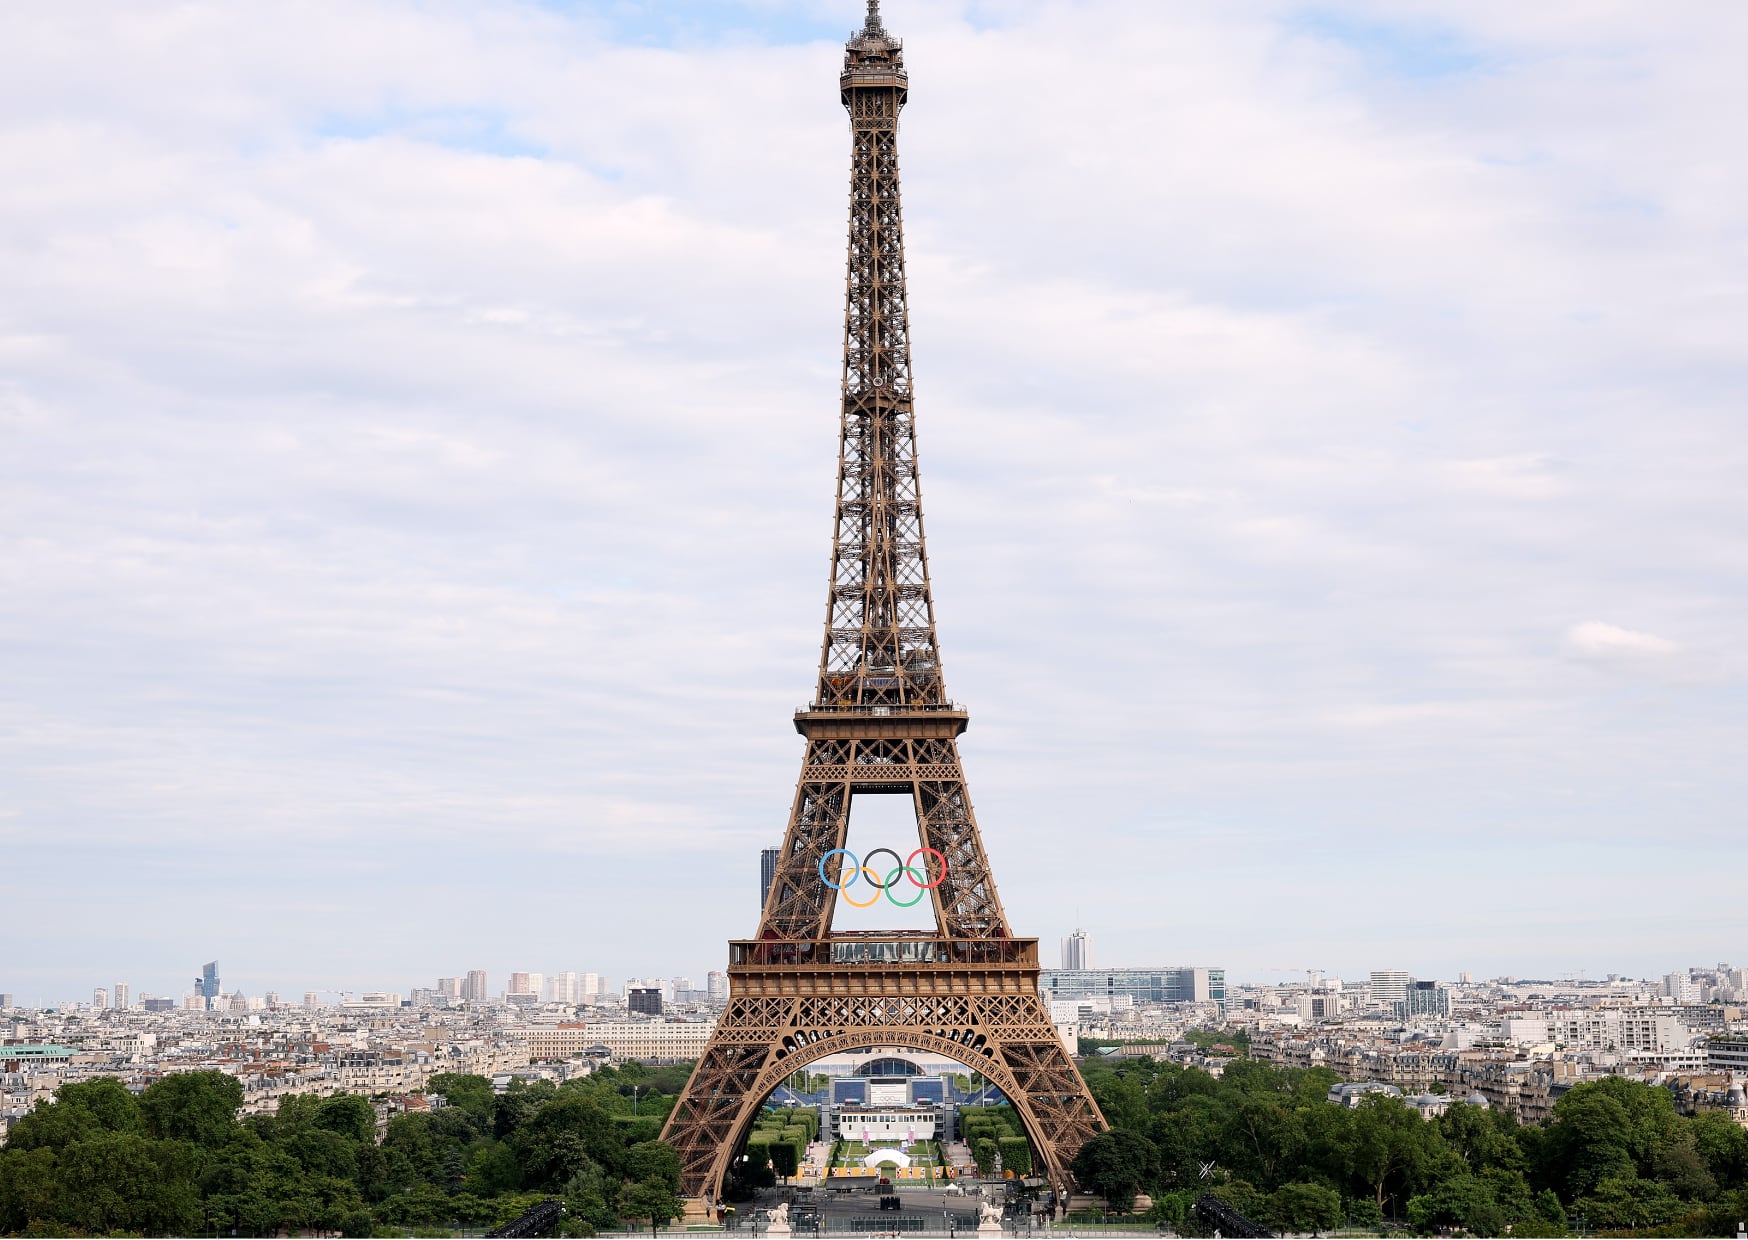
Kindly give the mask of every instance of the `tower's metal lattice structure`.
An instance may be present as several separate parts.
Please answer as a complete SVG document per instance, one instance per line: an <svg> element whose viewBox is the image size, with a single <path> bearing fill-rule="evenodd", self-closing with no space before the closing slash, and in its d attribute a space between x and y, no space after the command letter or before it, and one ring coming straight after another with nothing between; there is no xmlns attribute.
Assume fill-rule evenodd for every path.
<svg viewBox="0 0 1748 1240"><path fill-rule="evenodd" d="M901 43L886 32L876 0L869 0L867 23L849 39L840 85L852 132L851 200L838 495L825 637L814 700L794 717L807 742L804 764L757 938L730 943L730 1002L662 1134L679 1152L686 1195L714 1200L764 1098L790 1074L825 1055L877 1045L936 1052L975 1067L1008 1096L1027 1127L1042 1171L1060 1190L1068 1187L1067 1166L1081 1145L1105 1123L1060 1040L1038 991L1038 940L1012 937L977 829L956 746L969 718L945 694L929 581L915 441L897 144L898 119L909 90ZM831 931L842 861L853 795L908 794L915 808L936 924L933 932L868 934Z"/></svg>

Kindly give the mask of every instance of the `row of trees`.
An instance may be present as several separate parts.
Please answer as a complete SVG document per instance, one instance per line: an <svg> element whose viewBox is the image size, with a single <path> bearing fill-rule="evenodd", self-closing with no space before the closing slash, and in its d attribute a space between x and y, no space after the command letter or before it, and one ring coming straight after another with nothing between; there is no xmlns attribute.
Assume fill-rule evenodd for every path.
<svg viewBox="0 0 1748 1240"><path fill-rule="evenodd" d="M685 1068L646 1069L635 1064L563 1084L516 1081L500 1096L483 1076L441 1075L429 1087L447 1105L392 1117L379 1141L376 1109L358 1096L284 1098L276 1115L235 1119L243 1094L235 1077L213 1071L167 1076L136 1096L114 1078L67 1085L16 1124L0 1157L0 1233L176 1235L228 1232L256 1237L287 1229L313 1229L363 1237L378 1228L495 1227L551 1194L566 1198L568 1231L582 1236L631 1218L666 1221L679 1215L679 1159L656 1136L686 1077Z"/></svg>
<svg viewBox="0 0 1748 1240"><path fill-rule="evenodd" d="M1354 1110L1326 1100L1336 1075L1327 1069L1287 1070L1247 1060L1233 1061L1218 1080L1201 1070L1146 1060L1094 1060L1082 1070L1112 1129L1085 1145L1072 1166L1079 1183L1126 1211L1140 1192L1152 1195L1158 1217L1187 1225L1188 1204L1211 1185L1239 1211L1283 1229L1310 1230L1348 1220L1369 1225L1387 1217L1426 1232L1458 1228L1477 1235L1560 1235L1581 1222L1589 1230L1663 1229L1665 1234L1734 1235L1737 1219L1748 1218L1748 1134L1720 1112L1679 1116L1669 1091L1617 1078L1577 1086L1558 1100L1550 1124L1524 1127L1508 1114L1459 1102L1431 1121L1395 1097L1373 1094Z"/></svg>
<svg viewBox="0 0 1748 1240"><path fill-rule="evenodd" d="M961 1137L967 1145L980 1174L988 1176L994 1173L999 1163L1000 1168L1021 1177L1030 1174L1033 1167L1031 1148L1017 1114L1010 1105L965 1108L960 1115Z"/></svg>
<svg viewBox="0 0 1748 1240"><path fill-rule="evenodd" d="M767 1108L762 1111L745 1145L746 1173L749 1177L757 1176L768 1168L772 1177L787 1178L796 1174L805 1157L806 1148L818 1135L820 1122L817 1108Z"/></svg>

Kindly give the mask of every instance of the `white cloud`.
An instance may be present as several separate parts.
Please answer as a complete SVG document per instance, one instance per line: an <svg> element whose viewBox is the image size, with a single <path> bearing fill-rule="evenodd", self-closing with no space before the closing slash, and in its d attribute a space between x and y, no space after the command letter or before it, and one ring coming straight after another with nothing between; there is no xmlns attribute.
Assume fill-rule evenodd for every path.
<svg viewBox="0 0 1748 1240"><path fill-rule="evenodd" d="M1569 650L1583 657L1600 659L1662 657L1678 653L1681 648L1677 643L1652 634L1628 629L1598 621L1588 621L1572 627L1566 636Z"/></svg>
<svg viewBox="0 0 1748 1240"><path fill-rule="evenodd" d="M381 970L562 942L569 967L627 952L622 969L698 971L752 915L753 845L780 831L799 755L786 723L816 660L832 476L847 151L831 43L615 46L600 9L369 0L293 10L205 3L38 6L11 21L0 68L0 638L0 838L33 852L37 914L102 891L99 954L171 896L198 907L216 891L321 887L365 910L393 875L422 874L432 907L396 910L409 932L366 962ZM1416 80L1277 3L1038 2L1002 7L890 0L915 77L904 148L924 480L949 685L975 709L966 748L983 821L1015 920L1048 936L1068 904L1155 907L1131 860L1169 866L1178 829L1346 862L1392 851L1415 825L1411 875L1483 864L1492 840L1645 838L1738 858L1744 719L1714 685L1661 684L1655 710L1547 653L1547 637L1624 599L1688 650L1729 650L1748 625L1743 354L1733 325L1748 320L1748 175L1725 135L1691 120L1748 111L1734 11L1489 3L1428 10L1480 67ZM1208 844L1167 925L1104 942L1111 954L1223 961L1222 849ZM312 960L357 961L357 935L275 910L252 903L258 958L292 942ZM1667 640L1592 621L1569 631L1568 650L1587 659L1652 657ZM695 911L696 924L625 941L657 882ZM1243 882L1290 933L1304 878L1255 870ZM1064 825L1122 866L1047 867ZM168 925L149 950L211 958L196 917ZM1359 954L1375 930L1335 910L1327 937ZM1332 10L1385 33L1397 10L1356 0ZM450 899L493 911L484 930L435 911ZM1543 894L1556 916L1609 872ZM847 27L830 4L766 7ZM1465 912L1509 926L1511 905Z"/></svg>

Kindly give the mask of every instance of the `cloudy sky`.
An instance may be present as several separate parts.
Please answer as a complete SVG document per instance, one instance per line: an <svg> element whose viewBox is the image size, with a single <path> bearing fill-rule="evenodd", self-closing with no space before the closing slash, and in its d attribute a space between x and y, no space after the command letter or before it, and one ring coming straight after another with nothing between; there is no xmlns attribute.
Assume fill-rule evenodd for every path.
<svg viewBox="0 0 1748 1240"><path fill-rule="evenodd" d="M205 959L246 991L414 986L470 968L703 976L757 920L757 849L780 839L801 751L788 716L808 692L822 624L833 479L848 141L835 74L859 0L242 3L7 4L0 27L0 645L0 990L51 1002L115 982L178 995ZM1211 963L1242 979L1399 966L1422 976L1642 973L1745 956L1748 770L1748 174L1739 152L1748 10L1718 3L1047 0L886 0L914 79L902 137L924 478L948 686L973 712L963 748L987 844L1015 927L1048 940L1086 924L1101 964Z"/></svg>

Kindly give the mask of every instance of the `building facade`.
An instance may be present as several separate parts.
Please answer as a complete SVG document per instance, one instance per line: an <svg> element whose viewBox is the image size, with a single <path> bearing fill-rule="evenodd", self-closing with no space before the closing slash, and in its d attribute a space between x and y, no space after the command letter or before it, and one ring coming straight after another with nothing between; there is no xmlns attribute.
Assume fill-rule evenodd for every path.
<svg viewBox="0 0 1748 1240"><path fill-rule="evenodd" d="M597 1022L586 1025L588 1044L605 1046L615 1060L635 1059L647 1063L674 1063L694 1061L702 1056L715 1026L715 1020L690 1022L650 1021Z"/></svg>
<svg viewBox="0 0 1748 1240"><path fill-rule="evenodd" d="M1370 973L1370 998L1375 1003L1382 1003L1388 1011L1394 1005L1405 1001L1407 997L1407 989L1412 979L1406 971L1392 970L1375 970Z"/></svg>
<svg viewBox="0 0 1748 1240"><path fill-rule="evenodd" d="M1110 999L1126 997L1136 1005L1211 1002L1225 1009L1226 989L1224 968L1177 967L1173 968L1127 968L1068 970L1043 970L1040 975L1040 993L1049 1002L1096 998Z"/></svg>

